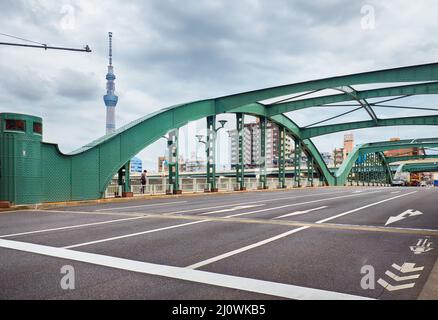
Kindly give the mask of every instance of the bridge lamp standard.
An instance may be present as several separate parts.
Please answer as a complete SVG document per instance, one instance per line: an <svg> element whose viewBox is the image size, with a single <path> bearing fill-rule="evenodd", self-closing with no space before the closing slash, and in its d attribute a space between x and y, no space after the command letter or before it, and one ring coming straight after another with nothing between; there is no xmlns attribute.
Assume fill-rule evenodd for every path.
<svg viewBox="0 0 438 320"><path fill-rule="evenodd" d="M204 144L207 158L207 180L208 188L204 189L205 192L217 192L218 188L216 186L216 168L215 164L216 152L215 154L217 132L225 127L227 120L219 120L220 127L216 128L215 123L215 116L208 116L207 119L207 136L205 141L203 135L196 135L198 142Z"/></svg>

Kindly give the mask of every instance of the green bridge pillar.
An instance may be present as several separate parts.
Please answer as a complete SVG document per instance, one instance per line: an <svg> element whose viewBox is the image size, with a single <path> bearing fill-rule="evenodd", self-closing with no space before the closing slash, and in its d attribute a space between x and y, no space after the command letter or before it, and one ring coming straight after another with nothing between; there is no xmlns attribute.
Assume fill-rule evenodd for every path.
<svg viewBox="0 0 438 320"><path fill-rule="evenodd" d="M45 183L43 175L43 165L48 165L42 163L42 118L28 115L11 113L0 113L0 201L8 201L13 204L31 204L40 203L45 200Z"/></svg>
<svg viewBox="0 0 438 320"><path fill-rule="evenodd" d="M169 165L168 163L169 171L169 187L172 187L167 190L167 194L182 194L179 185L179 154L178 145L179 129L173 129L169 134L167 145L168 145L168 151Z"/></svg>
<svg viewBox="0 0 438 320"><path fill-rule="evenodd" d="M238 137L238 162L236 165L236 178L237 186L236 190L240 190L241 191L246 190L245 186L244 175L244 169L245 163L243 146L244 140L244 114L242 113L236 113L236 126Z"/></svg>
<svg viewBox="0 0 438 320"><path fill-rule="evenodd" d="M285 149L286 131L285 127L280 126L279 129L278 143L279 147L278 156L278 170L279 188L285 188Z"/></svg>
<svg viewBox="0 0 438 320"><path fill-rule="evenodd" d="M260 137L260 157L259 164L260 168L259 179L260 186L258 187L261 189L267 189L266 165L266 133L267 121L266 117L261 116L259 119Z"/></svg>
<svg viewBox="0 0 438 320"><path fill-rule="evenodd" d="M309 184L312 188L314 185L313 180L314 170L314 166L313 159L309 154L307 157L307 178L308 186Z"/></svg>
<svg viewBox="0 0 438 320"><path fill-rule="evenodd" d="M295 144L294 163L294 187L301 187L301 178L300 180L301 174L301 145L299 141L296 140L298 139L294 139Z"/></svg>
<svg viewBox="0 0 438 320"><path fill-rule="evenodd" d="M207 116L207 132L206 145L207 167L207 178L208 190L204 190L207 192L217 192L218 190L216 186L216 167L215 163L216 153L215 148L216 150L216 137L217 133L216 128L216 116Z"/></svg>

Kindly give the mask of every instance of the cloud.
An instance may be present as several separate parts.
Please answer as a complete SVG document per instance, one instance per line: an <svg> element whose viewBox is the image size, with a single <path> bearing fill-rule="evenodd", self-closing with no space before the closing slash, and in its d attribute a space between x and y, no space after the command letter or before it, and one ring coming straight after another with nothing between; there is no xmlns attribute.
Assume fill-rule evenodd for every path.
<svg viewBox="0 0 438 320"><path fill-rule="evenodd" d="M84 72L77 71L70 68L64 68L60 73L56 75L54 81L56 88L54 93L64 97L69 98L75 101L80 100L88 100L92 98L96 99L100 98L102 89L99 86L99 82L96 74L92 73Z"/></svg>

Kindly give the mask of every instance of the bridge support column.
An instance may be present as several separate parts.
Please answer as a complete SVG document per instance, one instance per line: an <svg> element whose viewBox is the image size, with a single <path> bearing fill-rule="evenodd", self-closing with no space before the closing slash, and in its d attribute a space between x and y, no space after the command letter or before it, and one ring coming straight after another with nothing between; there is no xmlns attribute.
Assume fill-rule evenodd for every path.
<svg viewBox="0 0 438 320"><path fill-rule="evenodd" d="M313 159L309 154L307 157L307 178L308 186L314 187L313 179L314 171L314 166Z"/></svg>
<svg viewBox="0 0 438 320"><path fill-rule="evenodd" d="M246 190L245 186L244 175L244 168L245 162L243 149L244 137L244 114L242 113L236 113L236 127L238 135L238 162L236 165L236 180L237 186L235 190L237 191L241 191Z"/></svg>
<svg viewBox="0 0 438 320"><path fill-rule="evenodd" d="M119 189L116 196L119 197L132 197L133 193L131 192L130 181L130 161L128 161L125 165L120 168L118 172L118 183Z"/></svg>
<svg viewBox="0 0 438 320"><path fill-rule="evenodd" d="M360 172L360 177L361 185L364 186L365 186L365 163L366 155L364 154L362 154L359 168Z"/></svg>
<svg viewBox="0 0 438 320"><path fill-rule="evenodd" d="M372 186L375 186L377 181L376 181L378 166L377 160L376 153L373 153L372 156L373 163L372 178Z"/></svg>
<svg viewBox="0 0 438 320"><path fill-rule="evenodd" d="M169 164L168 163L169 170L169 186L166 192L168 194L181 194L182 192L179 186L179 158L178 143L179 129L173 129L169 134L167 145L168 147L168 152Z"/></svg>
<svg viewBox="0 0 438 320"><path fill-rule="evenodd" d="M294 138L295 143L294 158L294 187L301 187L301 146L300 142L295 139Z"/></svg>
<svg viewBox="0 0 438 320"><path fill-rule="evenodd" d="M204 190L206 192L218 192L216 185L216 163L215 165L216 157L216 134L217 136L216 127L216 116L207 116L207 137L206 146L207 168L207 179L208 189Z"/></svg>
<svg viewBox="0 0 438 320"><path fill-rule="evenodd" d="M359 175L358 164L358 160L356 160L354 164L354 170L355 176L354 174L355 180L355 185L358 186L359 186Z"/></svg>
<svg viewBox="0 0 438 320"><path fill-rule="evenodd" d="M367 154L366 167L366 178L367 186L370 186L370 179L371 163L371 154Z"/></svg>
<svg viewBox="0 0 438 320"><path fill-rule="evenodd" d="M285 188L285 147L286 133L286 129L283 127L279 127L278 146L279 144L278 159L278 170L279 188Z"/></svg>
<svg viewBox="0 0 438 320"><path fill-rule="evenodd" d="M259 189L267 189L266 165L266 135L267 121L266 117L261 116L259 119L260 141L260 150L259 171Z"/></svg>

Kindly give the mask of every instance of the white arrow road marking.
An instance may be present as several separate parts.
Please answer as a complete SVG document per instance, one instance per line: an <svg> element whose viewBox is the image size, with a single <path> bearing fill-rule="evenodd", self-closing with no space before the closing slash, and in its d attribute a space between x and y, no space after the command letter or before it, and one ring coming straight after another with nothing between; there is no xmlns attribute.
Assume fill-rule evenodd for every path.
<svg viewBox="0 0 438 320"><path fill-rule="evenodd" d="M422 212L417 210L415 212L413 209L409 209L402 213L397 216L391 216L387 221L385 224L385 226L391 224L395 222L400 221L409 217L422 215L423 214Z"/></svg>
<svg viewBox="0 0 438 320"><path fill-rule="evenodd" d="M410 246L410 250L416 254L422 254L430 251L434 249L431 246L433 243L427 239L419 239L418 243L414 246Z"/></svg>
<svg viewBox="0 0 438 320"><path fill-rule="evenodd" d="M203 213L198 215L207 215L216 213L220 213L234 211L251 208L256 207L263 206L266 204L260 204L256 205L243 205L230 208L214 211Z"/></svg>
<svg viewBox="0 0 438 320"><path fill-rule="evenodd" d="M274 219L278 219L287 217L291 216L304 214L315 211L327 208L327 206L323 206L321 207L316 208L300 211L296 211L292 213L287 214L273 218Z"/></svg>
<svg viewBox="0 0 438 320"><path fill-rule="evenodd" d="M405 273L421 271L425 268L423 267L416 267L415 269L415 263L404 263L401 267L394 263L392 266L393 268L403 273Z"/></svg>
<svg viewBox="0 0 438 320"><path fill-rule="evenodd" d="M404 289L413 288L415 285L415 283L410 283L402 285L394 286L391 285L384 280L383 279L379 279L377 282L388 291L395 291Z"/></svg>
<svg viewBox="0 0 438 320"><path fill-rule="evenodd" d="M385 272L386 275L398 282L401 281L405 281L409 280L418 279L420 276L420 274L416 274L408 276L398 276L393 273L389 270Z"/></svg>

